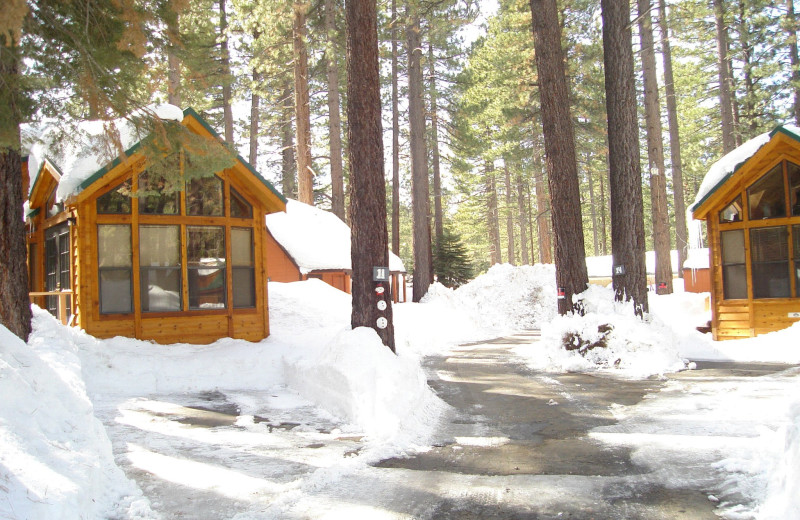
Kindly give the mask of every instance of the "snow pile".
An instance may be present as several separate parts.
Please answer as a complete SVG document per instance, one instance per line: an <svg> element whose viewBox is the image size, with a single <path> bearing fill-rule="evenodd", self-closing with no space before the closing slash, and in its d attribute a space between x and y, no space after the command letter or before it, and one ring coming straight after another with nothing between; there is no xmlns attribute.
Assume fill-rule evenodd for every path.
<svg viewBox="0 0 800 520"><path fill-rule="evenodd" d="M548 371L590 371L608 368L620 369L620 374L629 377L645 377L684 369L686 364L675 345L676 338L672 330L658 319L651 316L648 321L643 321L634 315L632 302L615 302L613 289L592 285L587 290L576 297L582 304L585 314L581 316L576 314L558 316L542 326L542 341L537 345L517 348L517 353L525 358L527 363L534 369ZM567 350L564 345L566 337L576 348L578 339L590 345L602 340L603 345L592 348Z"/></svg>
<svg viewBox="0 0 800 520"><path fill-rule="evenodd" d="M447 407L431 390L416 358L408 355L396 355L383 345L374 329L361 327L356 329L340 333L314 358L304 357L286 365L287 382L304 396L336 415L362 427L367 435L381 443L389 441L394 445L425 444L432 427Z"/></svg>
<svg viewBox="0 0 800 520"><path fill-rule="evenodd" d="M103 426L95 417L93 405L87 396L75 347L49 314L39 310L35 316L35 330L28 345L0 325L0 419L0 488L5 496L0 502L0 518L46 518L50 519L107 518L125 512L127 518L151 518L149 503L137 488L115 464L110 442Z"/></svg>
<svg viewBox="0 0 800 520"><path fill-rule="evenodd" d="M789 411L789 423L779 435L777 441L777 447L783 449L778 454L778 461L767 474L772 475L767 491L767 499L760 511L760 517L766 519L785 519L797 514L800 509L800 401L795 401Z"/></svg>
<svg viewBox="0 0 800 520"><path fill-rule="evenodd" d="M501 334L526 329L538 328L541 324L552 319L556 311L556 294L554 266L549 264L539 264L532 266L513 266L509 264L495 264L484 274L453 291L435 283L423 299L421 303L431 303L443 300L467 313L481 328Z"/></svg>

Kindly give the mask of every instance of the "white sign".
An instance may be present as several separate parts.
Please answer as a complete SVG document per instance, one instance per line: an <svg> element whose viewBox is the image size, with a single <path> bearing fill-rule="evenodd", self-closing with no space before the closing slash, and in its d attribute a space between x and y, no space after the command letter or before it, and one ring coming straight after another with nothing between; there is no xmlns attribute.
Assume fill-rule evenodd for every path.
<svg viewBox="0 0 800 520"><path fill-rule="evenodd" d="M376 294L380 295L384 293L385 292L385 288L383 286L379 286L375 288L375 290Z"/></svg>
<svg viewBox="0 0 800 520"><path fill-rule="evenodd" d="M377 308L381 311L382 311L386 310L387 306L387 304L385 300L379 300L377 303Z"/></svg>
<svg viewBox="0 0 800 520"><path fill-rule="evenodd" d="M387 328L388 324L388 320L384 317L380 317L379 319L378 317L376 324L379 329L383 329Z"/></svg>
<svg viewBox="0 0 800 520"><path fill-rule="evenodd" d="M789 312L788 315L789 318L800 318L800 312Z"/></svg>

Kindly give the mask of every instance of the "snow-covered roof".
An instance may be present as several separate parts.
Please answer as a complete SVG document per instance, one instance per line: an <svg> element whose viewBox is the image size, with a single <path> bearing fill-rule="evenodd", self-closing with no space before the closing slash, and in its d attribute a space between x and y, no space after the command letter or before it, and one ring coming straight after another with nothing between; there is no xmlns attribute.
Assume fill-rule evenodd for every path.
<svg viewBox="0 0 800 520"><path fill-rule="evenodd" d="M303 274L318 270L351 270L351 237L350 228L333 213L290 199L286 205L286 211L274 213L266 216L267 228L275 239L291 257ZM389 251L389 267L391 272L406 272L402 260Z"/></svg>
<svg viewBox="0 0 800 520"><path fill-rule="evenodd" d="M62 173L56 193L56 201L63 201L82 190L85 182L121 155L119 149L128 151L145 137L132 121L133 117L144 115L145 111L165 121L183 121L184 111L177 106L166 104L145 108L131 116L108 121L85 121L77 124L74 132L70 136L65 136L62 128L53 124L37 127L26 125L22 130L22 138L28 154L28 168L32 176L37 176L42 166L47 160ZM111 143L107 137L109 133L118 136L118 144Z"/></svg>
<svg viewBox="0 0 800 520"><path fill-rule="evenodd" d="M724 156L712 165L702 182L694 202L689 208L690 212L695 210L704 202L720 187L748 160L753 156L778 133L782 133L800 142L800 128L794 125L786 124L777 127L772 131L760 135L744 143Z"/></svg>
<svg viewBox="0 0 800 520"><path fill-rule="evenodd" d="M612 269L613 259L611 255L604 256L586 257L587 270L590 278L606 278L612 276ZM708 267L708 249L690 249L683 267L696 268ZM651 275L655 274L655 251L646 251L646 272ZM673 273L677 273L678 259L678 255L677 250L672 250L670 256ZM702 265L702 259L705 255L705 265Z"/></svg>

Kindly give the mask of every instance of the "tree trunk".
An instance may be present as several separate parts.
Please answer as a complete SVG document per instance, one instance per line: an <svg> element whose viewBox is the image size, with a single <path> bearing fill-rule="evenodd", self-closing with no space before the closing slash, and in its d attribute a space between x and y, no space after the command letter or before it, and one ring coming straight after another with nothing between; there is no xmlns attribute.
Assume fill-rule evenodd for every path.
<svg viewBox="0 0 800 520"><path fill-rule="evenodd" d="M757 96L755 81L753 77L753 57L754 49L749 37L749 29L746 24L746 18L750 14L746 12L744 4L740 2L739 7L740 11L739 16L739 37L740 47L738 55L742 64L742 73L745 92L743 103L743 107L747 123L749 127L746 133L748 138L754 137L760 133L760 122L762 114L758 113L756 100ZM738 130L737 135L742 134L742 127L737 120L736 130Z"/></svg>
<svg viewBox="0 0 800 520"><path fill-rule="evenodd" d="M351 150L350 171L351 256L353 272L352 305L351 323L353 328L363 326L374 328L386 346L395 352L391 289L388 282L373 282L373 267L385 267L388 277L388 237L386 217L381 110L376 0L346 0L348 89L348 136ZM381 301L385 302L385 309L381 309L377 304ZM377 287L384 287L383 294L376 291Z"/></svg>
<svg viewBox="0 0 800 520"><path fill-rule="evenodd" d="M546 165L550 191L553 232L555 247L556 282L559 292L558 308L561 315L580 309L573 304L573 296L586 290L588 283L580 200L580 195L573 127L569 109L569 101L557 6L555 0L530 0L535 54L538 73Z"/></svg>
<svg viewBox="0 0 800 520"><path fill-rule="evenodd" d="M425 137L425 120L423 94L423 78L421 66L421 43L420 20L410 1L407 5L409 24L407 28L408 62L408 115L409 119L412 184L412 202L414 266L412 300L417 303L426 293L433 280L430 220L430 210L428 170Z"/></svg>
<svg viewBox="0 0 800 520"><path fill-rule="evenodd" d="M596 207L596 199L593 180L593 176L591 171L587 171L587 176L590 199L590 217L592 224L593 253L595 256L599 256L599 244L598 221L598 217Z"/></svg>
<svg viewBox="0 0 800 520"><path fill-rule="evenodd" d="M327 65L329 128L330 160L330 169L332 189L332 212L345 222L345 205L341 131L340 101L339 88L339 76L336 62L335 41L335 0L325 0L325 27L327 35L327 42L326 57Z"/></svg>
<svg viewBox="0 0 800 520"><path fill-rule="evenodd" d="M521 260L523 265L528 265L531 263L528 251L528 236L527 225L528 221L523 178L521 171L518 171L516 180L517 186L517 206L519 219L520 233Z"/></svg>
<svg viewBox="0 0 800 520"><path fill-rule="evenodd" d="M616 300L621 301L633 300L635 314L641 316L648 311L641 171L639 152L638 124L630 15L630 6L628 0L601 0L603 27L604 65L608 127L611 210L611 226L613 265L613 284Z"/></svg>
<svg viewBox="0 0 800 520"><path fill-rule="evenodd" d="M293 48L295 95L295 123L296 135L295 139L298 182L298 200L309 205L314 205L313 181L311 152L310 108L309 101L308 66L308 55L306 43L306 15L311 3L307 1L296 1L293 5Z"/></svg>
<svg viewBox="0 0 800 520"><path fill-rule="evenodd" d="M492 161L487 161L485 167L487 202L487 219L490 250L490 265L502 263L502 254L500 236L500 231L498 209L498 203L494 165Z"/></svg>
<svg viewBox="0 0 800 520"><path fill-rule="evenodd" d="M435 63L435 58L433 44L429 42L428 51L428 61L430 77L429 91L430 105L431 133L431 154L433 174L434 220L435 244L439 245L443 236L443 224L442 193L440 169L440 158L438 138L438 114Z"/></svg>
<svg viewBox="0 0 800 520"><path fill-rule="evenodd" d="M225 141L229 144L234 144L233 120L232 107L232 87L231 85L232 79L230 63L230 54L228 44L228 39L226 5L226 0L219 0L220 20L221 56L222 64L222 97L224 124Z"/></svg>
<svg viewBox="0 0 800 520"><path fill-rule="evenodd" d="M608 245L607 240L608 236L607 229L607 207L605 191L606 175L604 174L600 176L600 196L601 218L601 239L602 255L604 256L608 254Z"/></svg>
<svg viewBox="0 0 800 520"><path fill-rule="evenodd" d="M651 204L655 258L655 278L657 294L669 294L673 293L669 220L667 204L666 177L663 148L663 134L657 76L650 0L638 0L638 14L644 89L646 125L646 135L651 193Z"/></svg>
<svg viewBox="0 0 800 520"><path fill-rule="evenodd" d="M713 6L715 15L716 35L718 53L717 59L719 82L719 92L722 134L722 140L723 154L726 154L735 148L733 106L731 90L732 82L728 55L728 36L723 0L713 0Z"/></svg>
<svg viewBox="0 0 800 520"><path fill-rule="evenodd" d="M253 86L251 90L251 103L250 126L249 153L249 161L252 166L257 169L259 128L260 114L260 97L256 90L256 86L260 83L260 75L257 71L253 70L252 75Z"/></svg>
<svg viewBox="0 0 800 520"><path fill-rule="evenodd" d="M282 180L281 184L283 193L286 197L293 198L297 198L297 187L296 180L297 166L295 158L294 134L292 125L294 109L293 96L291 81L287 78L282 97L283 113L283 121L281 133L282 137Z"/></svg>
<svg viewBox="0 0 800 520"><path fill-rule="evenodd" d="M659 0L659 17L662 36L662 50L665 86L665 92L669 129L673 192L674 202L676 247L678 254L678 276L683 277L683 266L688 254L688 235L686 219L685 191L684 191L680 140L676 97L675 93L667 11L666 0Z"/></svg>
<svg viewBox="0 0 800 520"><path fill-rule="evenodd" d="M19 49L15 43L8 41L8 34L0 34L0 76L4 84L0 91L0 104L5 110L8 117L0 118L0 231L0 294L4 295L0 301L0 324L26 342L31 331L31 315L30 300L28 295L29 287L26 257L25 225L23 219L23 203L27 194L23 194L23 182L20 145L19 83L18 63L20 59Z"/></svg>
<svg viewBox="0 0 800 520"><path fill-rule="evenodd" d="M516 265L515 236L514 227L513 202L513 198L511 186L511 177L509 168L507 163L504 159L504 175L505 197L506 219L508 262L512 265Z"/></svg>
<svg viewBox="0 0 800 520"><path fill-rule="evenodd" d="M787 17L786 30L788 34L788 38L790 59L792 69L791 73L793 97L793 113L796 125L800 125L800 58L798 57L797 26L796 15L794 9L794 0L787 0Z"/></svg>
<svg viewBox="0 0 800 520"><path fill-rule="evenodd" d="M541 173L535 176L536 206L537 210L536 217L538 236L540 263L547 264L553 263L552 254L552 243L549 225L550 217L549 200L543 179L545 173Z"/></svg>
<svg viewBox="0 0 800 520"><path fill-rule="evenodd" d="M399 155L400 151L399 138L400 133L399 122L398 55L398 41L397 28L398 24L396 0L392 0L391 7L391 43L392 55L391 59L392 81L392 218L392 250L396 255L400 255L400 172Z"/></svg>
<svg viewBox="0 0 800 520"><path fill-rule="evenodd" d="M170 16L167 28L168 43L167 52L168 78L167 86L168 94L168 103L180 107L182 106L181 87L181 65L180 60L177 54L177 49L180 42L179 15L176 10L174 20Z"/></svg>

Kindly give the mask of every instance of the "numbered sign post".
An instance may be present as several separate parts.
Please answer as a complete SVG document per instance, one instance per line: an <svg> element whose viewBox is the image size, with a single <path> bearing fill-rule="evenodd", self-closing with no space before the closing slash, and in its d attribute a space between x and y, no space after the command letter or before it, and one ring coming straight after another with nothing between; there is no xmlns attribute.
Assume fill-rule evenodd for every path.
<svg viewBox="0 0 800 520"><path fill-rule="evenodd" d="M378 282L389 282L389 267L373 266L373 281Z"/></svg>

